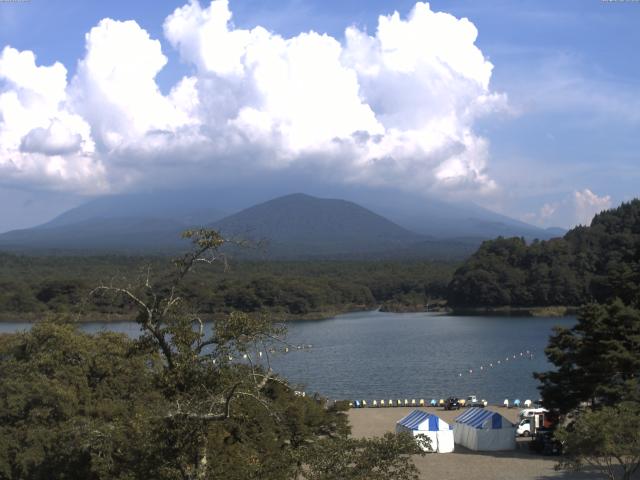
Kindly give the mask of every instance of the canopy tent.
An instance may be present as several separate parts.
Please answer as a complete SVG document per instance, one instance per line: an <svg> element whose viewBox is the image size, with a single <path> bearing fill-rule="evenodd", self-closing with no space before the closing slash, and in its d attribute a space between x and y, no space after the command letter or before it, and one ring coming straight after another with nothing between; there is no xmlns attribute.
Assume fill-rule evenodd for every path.
<svg viewBox="0 0 640 480"><path fill-rule="evenodd" d="M456 423L454 429L454 439L456 443L476 451L486 451L509 450L515 449L516 445L515 434L516 426L498 413L480 408L472 408L455 418Z"/></svg>
<svg viewBox="0 0 640 480"><path fill-rule="evenodd" d="M431 450L440 453L446 453L454 451L454 438L452 426L445 422L437 416L433 414L418 410L414 410L408 415L397 422L396 429L396 433L407 432L414 436L423 435L427 437L431 440Z"/></svg>

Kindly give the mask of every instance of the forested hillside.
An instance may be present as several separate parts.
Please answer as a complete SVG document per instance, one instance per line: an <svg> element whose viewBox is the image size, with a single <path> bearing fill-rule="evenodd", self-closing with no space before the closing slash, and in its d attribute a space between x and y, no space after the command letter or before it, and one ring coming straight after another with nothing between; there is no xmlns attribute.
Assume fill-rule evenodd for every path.
<svg viewBox="0 0 640 480"><path fill-rule="evenodd" d="M372 308L381 305L386 309L399 310L419 309L428 302L444 298L447 286L455 269L455 264L432 262L361 262L318 261L314 262L233 262L225 272L223 267L207 269L184 284L184 293L202 314L213 314L237 310L246 312L267 311L285 317L305 317L324 316L355 309ZM123 304L108 302L87 302L90 290L102 284L127 285L142 282L149 272L156 278L161 278L167 269L167 258L112 256L88 257L41 257L0 254L0 318L10 319L39 318L48 313L80 312L87 318L106 320L133 315L133 310Z"/></svg>
<svg viewBox="0 0 640 480"><path fill-rule="evenodd" d="M448 304L458 307L488 307L505 306L520 307L557 305L576 306L592 300L601 301L619 296L627 304L637 302L640 289L640 200L636 199L617 208L597 214L589 227L579 226L568 232L564 237L545 241L535 241L528 245L522 238L501 238L484 242L477 252L456 271L448 289Z"/></svg>

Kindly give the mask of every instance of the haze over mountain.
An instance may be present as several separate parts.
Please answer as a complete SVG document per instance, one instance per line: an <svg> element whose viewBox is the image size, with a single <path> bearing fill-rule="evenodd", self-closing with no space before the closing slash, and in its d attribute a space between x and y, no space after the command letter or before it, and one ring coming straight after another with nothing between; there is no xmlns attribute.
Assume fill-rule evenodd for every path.
<svg viewBox="0 0 640 480"><path fill-rule="evenodd" d="M219 209L206 207L207 199L203 192L184 192L180 195L172 195L164 192L153 194L131 194L98 198L65 212L46 223L29 229L16 230L0 235L0 248L16 251L32 251L73 253L118 252L138 254L146 252L153 253L169 253L184 248L186 244L180 237L180 233L185 229L209 223L225 216Z"/></svg>
<svg viewBox="0 0 640 480"><path fill-rule="evenodd" d="M111 218L98 217L60 226L52 225L8 232L0 236L0 250L19 252L51 254L61 253L66 254L92 254L101 253L149 254L170 253L186 247L186 243L180 239L180 234L188 225L172 220L142 217L127 217Z"/></svg>
<svg viewBox="0 0 640 480"><path fill-rule="evenodd" d="M394 202L387 202L389 192L381 192L377 197L369 192L353 192L362 199L365 206L343 199L323 199L303 194L291 194L240 208L243 199L258 199L266 192L241 192L200 190L151 193L102 197L70 210L42 225L33 228L8 232L0 236L0 248L15 251L34 251L160 253L176 252L187 244L178 237L182 230L205 225L219 229L227 235L267 241L270 247L260 253L269 258L291 258L322 257L359 258L363 256L442 257L461 257L471 252L482 240L499 236L523 236L527 238L548 238L553 235L549 232L472 205L453 204L435 200L417 199L409 195L394 195ZM377 209L366 209L367 203L378 203ZM222 211L235 212L225 217Z"/></svg>
<svg viewBox="0 0 640 480"><path fill-rule="evenodd" d="M197 225L210 223L226 216L226 212L215 206L216 202L212 203L210 192L197 191L177 193L172 192L144 193L110 196L97 198L68 211L35 228L47 228L64 226L95 219L115 219L133 217L171 220L184 225Z"/></svg>
<svg viewBox="0 0 640 480"><path fill-rule="evenodd" d="M543 239L563 235L567 231L559 228L548 231L521 221L499 214L470 202L458 203L444 201L436 198L423 198L409 194L399 194L394 191L386 192L374 191L370 192L362 192L358 202L414 232L438 238L475 238L490 239L499 236L522 236L529 240L536 238Z"/></svg>

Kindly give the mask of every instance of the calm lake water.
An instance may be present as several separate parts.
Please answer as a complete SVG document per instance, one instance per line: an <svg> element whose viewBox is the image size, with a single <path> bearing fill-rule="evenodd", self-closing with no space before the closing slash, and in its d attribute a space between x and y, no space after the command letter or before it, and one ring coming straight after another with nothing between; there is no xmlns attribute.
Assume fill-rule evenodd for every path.
<svg viewBox="0 0 640 480"><path fill-rule="evenodd" d="M288 339L293 344L313 344L310 350L281 354L271 361L274 369L295 384L301 384L308 393L317 392L331 399L379 399L445 398L450 395L465 396L474 394L493 403L501 403L504 398L535 399L539 398L532 372L551 369L543 353L554 325L569 327L575 323L575 317L560 318L492 316L452 316L426 313L400 314L377 312L357 312L321 321L301 321L290 323ZM140 332L137 324L128 322L112 324L96 322L82 325L83 331L94 332L107 329L137 336ZM0 323L0 332L14 331L29 328L29 323Z"/></svg>

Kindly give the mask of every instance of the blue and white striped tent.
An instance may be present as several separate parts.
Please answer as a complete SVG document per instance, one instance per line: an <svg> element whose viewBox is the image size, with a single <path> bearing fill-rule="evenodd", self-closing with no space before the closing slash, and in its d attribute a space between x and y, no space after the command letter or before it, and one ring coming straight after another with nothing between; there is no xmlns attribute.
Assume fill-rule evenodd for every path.
<svg viewBox="0 0 640 480"><path fill-rule="evenodd" d="M442 453L453 452L454 446L453 427L435 415L430 413L419 410L415 410L397 422L396 429L396 433L405 432L409 433L414 436L423 435L427 437L431 440L431 451ZM427 450L423 445L423 449Z"/></svg>
<svg viewBox="0 0 640 480"><path fill-rule="evenodd" d="M462 445L472 450L481 451L509 450L514 449L516 445L515 438L515 432L516 426L510 422L504 417L498 413L493 411L481 408L470 408L455 419L454 435L455 443Z"/></svg>

